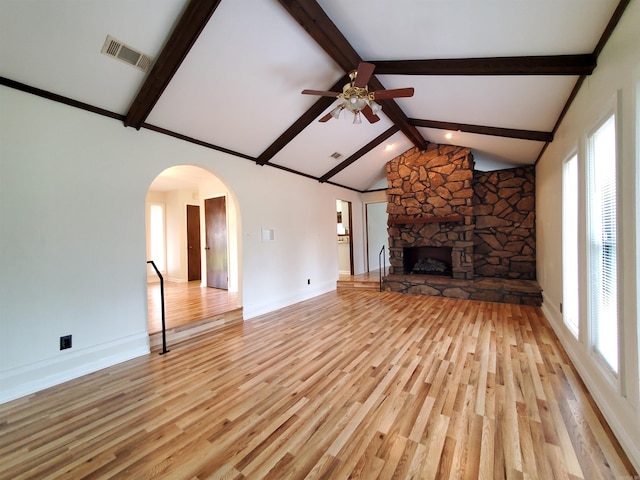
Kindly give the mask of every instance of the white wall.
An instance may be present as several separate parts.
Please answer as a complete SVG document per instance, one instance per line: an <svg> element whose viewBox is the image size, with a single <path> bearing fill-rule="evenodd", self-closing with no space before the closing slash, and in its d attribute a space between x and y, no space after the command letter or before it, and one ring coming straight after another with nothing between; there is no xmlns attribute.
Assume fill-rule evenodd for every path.
<svg viewBox="0 0 640 480"><path fill-rule="evenodd" d="M124 128L122 123L4 87L0 87L0 314L0 336L5 340L0 353L0 401L5 401L148 352L147 317L145 199L149 185L158 174L177 162L200 166L214 173L235 193L241 222L242 263L240 276L245 319L335 289L337 258L335 235L335 198L354 202L354 234L356 271L364 271L362 207L358 193L270 168L149 131ZM59 351L59 336L73 334L73 349ZM261 227L275 228L275 242L261 242Z"/></svg>
<svg viewBox="0 0 640 480"><path fill-rule="evenodd" d="M632 0L618 26L598 59L598 65L593 74L586 79L552 142L536 168L537 240L538 281L543 289L545 313L602 411L636 468L640 470L640 411L638 369L638 272L636 231L638 218L638 132L636 98L637 83L640 79L640 1ZM560 304L562 300L561 212L562 196L562 162L574 151L578 152L582 182L581 190L584 198L585 151L584 146L586 135L605 110L612 98L618 98L621 126L618 200L620 207L619 226L620 288L621 330L621 363L619 379L609 376L592 353L589 345L586 312L586 279L581 283L581 337L577 341L563 325ZM586 266L586 246L584 240L580 247L581 267ZM586 238L586 227L583 221L581 227L582 239ZM584 202L581 202L581 217L585 218ZM585 278L584 269L580 277Z"/></svg>

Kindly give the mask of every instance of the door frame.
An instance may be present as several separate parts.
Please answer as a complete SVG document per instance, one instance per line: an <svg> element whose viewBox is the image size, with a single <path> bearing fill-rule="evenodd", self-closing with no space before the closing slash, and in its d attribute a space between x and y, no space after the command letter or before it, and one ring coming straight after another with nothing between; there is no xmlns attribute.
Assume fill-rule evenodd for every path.
<svg viewBox="0 0 640 480"><path fill-rule="evenodd" d="M353 237L353 206L351 201L341 199L337 197L336 202L341 202L343 209L345 204L348 206L348 226L349 236L348 234L349 242L348 241L349 248L349 255L350 271L350 275L354 275L354 260Z"/></svg>

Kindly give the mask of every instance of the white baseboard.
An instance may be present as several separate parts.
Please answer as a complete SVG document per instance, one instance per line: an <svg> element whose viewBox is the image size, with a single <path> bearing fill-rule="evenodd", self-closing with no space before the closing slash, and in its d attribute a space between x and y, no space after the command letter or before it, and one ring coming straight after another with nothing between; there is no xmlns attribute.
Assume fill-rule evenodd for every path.
<svg viewBox="0 0 640 480"><path fill-rule="evenodd" d="M177 277L167 277L166 280L173 283L187 283L188 281L186 279Z"/></svg>
<svg viewBox="0 0 640 480"><path fill-rule="evenodd" d="M59 356L41 361L28 365L0 372L0 404L13 400L108 367L150 353L148 332L144 332L114 341L75 351L62 352Z"/></svg>
<svg viewBox="0 0 640 480"><path fill-rule="evenodd" d="M252 305L248 305L243 301L243 319L245 320L256 317L299 302L336 290L336 281L331 281L316 285L312 288L301 290L285 297L279 299Z"/></svg>
<svg viewBox="0 0 640 480"><path fill-rule="evenodd" d="M550 302L543 301L542 310L571 361L595 402L636 470L640 471L640 422L638 418L638 414L626 398L621 395L601 373L600 369L589 352L589 348L578 341L563 323L562 316L558 309L552 307Z"/></svg>

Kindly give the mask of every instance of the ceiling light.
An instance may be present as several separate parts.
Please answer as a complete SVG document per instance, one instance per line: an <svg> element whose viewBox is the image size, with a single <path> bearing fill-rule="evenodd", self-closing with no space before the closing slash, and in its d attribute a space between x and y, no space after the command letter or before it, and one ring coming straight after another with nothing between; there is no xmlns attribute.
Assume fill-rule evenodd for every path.
<svg viewBox="0 0 640 480"><path fill-rule="evenodd" d="M389 151L393 149L393 144L387 144L385 147L385 151Z"/></svg>
<svg viewBox="0 0 640 480"><path fill-rule="evenodd" d="M321 122L326 122L331 118L338 118L340 111L345 109L354 114L354 124L362 123L360 116L363 115L371 123L375 123L381 119L377 114L382 110L382 106L375 101L378 98L384 100L413 96L414 92L414 87L386 90L372 91L370 92L367 84L372 75L375 65L365 62L360 62L358 69L349 73L350 82L344 85L341 93L330 91L310 90L306 89L301 92L302 94L317 95L336 98L340 99L338 105L330 113L323 116L318 120Z"/></svg>
<svg viewBox="0 0 640 480"><path fill-rule="evenodd" d="M453 134L449 132L450 133L445 134L445 138L447 139L451 139L453 136Z"/></svg>
<svg viewBox="0 0 640 480"><path fill-rule="evenodd" d="M344 85L342 94L337 96L343 101L335 107L331 112L332 118L338 118L340 112L345 109L354 114L353 124L362 124L361 112L366 108L370 108L371 112L375 115L382 110L382 106L375 101L374 92L370 93L367 86L362 88L355 85L355 80L357 72L354 71L350 73L351 82Z"/></svg>
<svg viewBox="0 0 640 480"><path fill-rule="evenodd" d="M344 108L344 104L343 106L342 104L337 106L330 112L331 117L338 119L341 112Z"/></svg>

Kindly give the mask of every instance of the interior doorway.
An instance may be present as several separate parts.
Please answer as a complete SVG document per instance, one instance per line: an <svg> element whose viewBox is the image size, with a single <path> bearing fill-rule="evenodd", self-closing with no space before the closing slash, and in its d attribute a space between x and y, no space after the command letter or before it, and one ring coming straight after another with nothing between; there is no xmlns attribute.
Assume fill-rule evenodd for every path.
<svg viewBox="0 0 640 480"><path fill-rule="evenodd" d="M338 273L342 275L353 275L354 273L352 226L352 206L351 202L342 200L336 200L337 228L338 260Z"/></svg>
<svg viewBox="0 0 640 480"><path fill-rule="evenodd" d="M156 250L159 244L164 249L162 253L154 252L163 262L162 274L165 288L165 310L167 329L207 319L213 316L235 310L242 306L240 269L241 239L239 212L234 194L221 179L205 169L189 165L181 165L169 168L156 177L149 188L146 199L147 225L147 260L152 259L150 221L151 205L161 206L162 215L158 216L163 220L156 233L160 232L161 242L155 242ZM149 267L147 291L149 333L158 331L161 317L159 279L151 267ZM217 260L221 274L217 275L207 268L207 245L216 245L216 251L223 251L223 261ZM218 205L218 220L213 222L207 233L206 205L213 205L209 200Z"/></svg>

